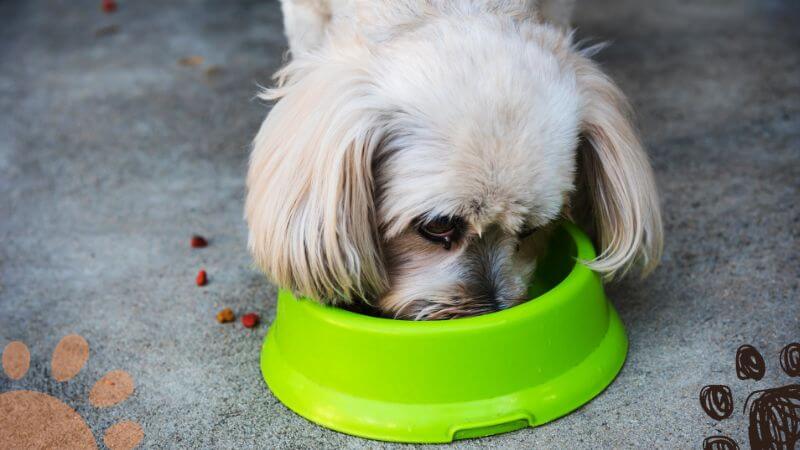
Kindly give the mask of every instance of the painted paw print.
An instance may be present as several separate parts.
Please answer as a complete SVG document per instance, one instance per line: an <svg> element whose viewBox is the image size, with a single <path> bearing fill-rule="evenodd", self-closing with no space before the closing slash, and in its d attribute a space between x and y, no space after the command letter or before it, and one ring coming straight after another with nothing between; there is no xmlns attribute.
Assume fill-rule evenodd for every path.
<svg viewBox="0 0 800 450"><path fill-rule="evenodd" d="M0 393L0 447L17 449L44 448L75 449L97 449L97 444L92 432L82 417L72 408L60 400L45 393L25 390ZM76 376L87 362L89 355L89 346L86 340L78 335L68 335L61 339L53 352L51 362L51 375L57 382L65 382ZM98 408L105 408L121 403L134 393L134 381L126 371L115 370L108 373L95 383L89 394L89 403ZM104 445L113 450L132 449L140 443L144 435L140 425L131 421L122 421L108 428L103 437ZM13 380L18 380L24 377L30 365L30 354L26 345L18 340L8 344L3 351L2 364L5 374Z"/></svg>
<svg viewBox="0 0 800 450"><path fill-rule="evenodd" d="M791 384L780 387L755 391L750 394L745 402L744 410L748 412L749 420L748 432L750 447L755 450L768 449L793 450L800 446L800 384ZM733 398L730 387L723 385L708 385L702 388L699 398L701 406L708 416L716 420L723 420L730 417L734 409ZM737 378L741 380L751 379L757 381L762 379L766 370L764 359L758 350L750 345L743 345L737 350L736 359ZM789 377L800 377L800 343L792 343L783 348L780 354L780 366ZM703 450L738 450L739 446L736 441L726 436L719 435L706 438L703 443Z"/></svg>

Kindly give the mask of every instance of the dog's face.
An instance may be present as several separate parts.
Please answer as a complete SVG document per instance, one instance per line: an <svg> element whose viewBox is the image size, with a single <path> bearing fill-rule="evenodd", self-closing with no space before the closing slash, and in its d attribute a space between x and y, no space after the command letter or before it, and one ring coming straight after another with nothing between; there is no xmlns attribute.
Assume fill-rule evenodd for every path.
<svg viewBox="0 0 800 450"><path fill-rule="evenodd" d="M650 268L660 253L661 233L658 204L649 164L625 115L624 99L611 82L569 42L569 37L547 26L483 18L437 21L370 47L352 36L335 38L317 53L296 58L283 72L287 83L272 94L279 99L256 138L248 178L246 215L250 229L250 247L256 260L274 281L299 293L336 304L366 299L386 316L424 320L468 316L510 307L524 300L537 258L543 251L549 230L559 217L588 218L587 226L594 229L604 252L590 265L606 274L625 271L635 260Z"/></svg>
<svg viewBox="0 0 800 450"><path fill-rule="evenodd" d="M435 33L452 39L423 38L397 46L402 55L390 57L373 81L392 108L384 122L391 131L382 142L374 166L377 206L376 210L389 286L376 305L390 315L420 319L440 319L477 314L509 307L524 300L547 226L560 216L573 185L579 129L580 102L574 73L564 70L552 52L544 52L540 46L488 30L475 30L482 25L470 24L471 33L437 28ZM448 61L448 54L460 56Z"/></svg>

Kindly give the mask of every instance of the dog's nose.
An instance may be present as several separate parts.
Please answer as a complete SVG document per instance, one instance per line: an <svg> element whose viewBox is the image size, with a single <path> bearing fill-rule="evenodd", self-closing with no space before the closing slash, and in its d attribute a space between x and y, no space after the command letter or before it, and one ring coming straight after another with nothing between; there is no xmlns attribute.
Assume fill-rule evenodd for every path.
<svg viewBox="0 0 800 450"><path fill-rule="evenodd" d="M510 276L499 275L493 278L481 277L465 286L465 291L464 296L468 299L466 303L473 303L475 309L482 309L488 312L506 309L526 301L527 287L523 284L513 281L516 279Z"/></svg>

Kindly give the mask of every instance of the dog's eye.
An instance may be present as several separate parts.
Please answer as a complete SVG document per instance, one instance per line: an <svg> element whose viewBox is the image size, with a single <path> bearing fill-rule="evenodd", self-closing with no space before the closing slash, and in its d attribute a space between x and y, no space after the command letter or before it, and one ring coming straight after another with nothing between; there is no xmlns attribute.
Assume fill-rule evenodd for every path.
<svg viewBox="0 0 800 450"><path fill-rule="evenodd" d="M538 230L538 228L525 225L522 229L518 234L518 239L523 240L530 236Z"/></svg>
<svg viewBox="0 0 800 450"><path fill-rule="evenodd" d="M449 250L454 242L459 236L463 227L463 220L457 217L438 217L430 221L422 223L418 227L419 234L429 241L443 245L445 249Z"/></svg>

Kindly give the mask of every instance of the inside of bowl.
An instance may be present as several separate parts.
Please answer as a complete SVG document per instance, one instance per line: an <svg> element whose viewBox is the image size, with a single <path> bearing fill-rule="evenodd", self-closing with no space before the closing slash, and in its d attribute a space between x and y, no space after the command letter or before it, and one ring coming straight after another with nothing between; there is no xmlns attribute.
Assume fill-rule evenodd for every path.
<svg viewBox="0 0 800 450"><path fill-rule="evenodd" d="M535 274L529 288L528 293L529 298L534 299L551 289L565 279L576 263L577 249L573 239L565 228L559 227L553 234L548 244L546 254L537 261L537 266Z"/></svg>

